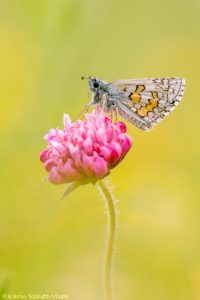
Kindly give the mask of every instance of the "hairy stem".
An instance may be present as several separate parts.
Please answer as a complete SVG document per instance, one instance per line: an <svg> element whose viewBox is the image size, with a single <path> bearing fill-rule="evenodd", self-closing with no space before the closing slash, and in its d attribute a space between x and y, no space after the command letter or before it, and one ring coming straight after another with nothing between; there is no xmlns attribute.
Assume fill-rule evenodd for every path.
<svg viewBox="0 0 200 300"><path fill-rule="evenodd" d="M105 252L104 263L103 268L104 266L103 282L105 290L105 299L108 300L113 300L112 283L112 269L114 250L114 246L116 231L116 209L115 200L112 194L110 189L105 181L106 180L100 180L97 182L97 186L106 204L107 214L108 218L107 233L107 237L105 245Z"/></svg>

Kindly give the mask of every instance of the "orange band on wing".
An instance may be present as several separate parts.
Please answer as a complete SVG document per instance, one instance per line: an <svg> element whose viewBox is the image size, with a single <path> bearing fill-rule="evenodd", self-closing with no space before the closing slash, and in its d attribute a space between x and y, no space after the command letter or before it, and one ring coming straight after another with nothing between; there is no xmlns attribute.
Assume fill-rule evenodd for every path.
<svg viewBox="0 0 200 300"><path fill-rule="evenodd" d="M144 107L143 107L137 111L138 114L142 117L143 117L147 116L148 112L152 112L154 108L158 106L159 97L158 96L157 92L152 92L152 95L153 99L149 99L149 104L148 104Z"/></svg>
<svg viewBox="0 0 200 300"><path fill-rule="evenodd" d="M145 87L144 85L137 85L136 88L135 92L130 94L129 97L133 102L138 103L139 103L141 99L141 95L138 93L142 93L140 92L144 91Z"/></svg>

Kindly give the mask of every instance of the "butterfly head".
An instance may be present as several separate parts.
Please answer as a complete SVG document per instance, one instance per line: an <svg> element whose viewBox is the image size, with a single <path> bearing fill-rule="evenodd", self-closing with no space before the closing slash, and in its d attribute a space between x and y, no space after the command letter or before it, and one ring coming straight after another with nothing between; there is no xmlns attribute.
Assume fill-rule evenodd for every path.
<svg viewBox="0 0 200 300"><path fill-rule="evenodd" d="M87 79L88 81L89 88L92 92L96 92L97 90L101 89L103 85L103 81L100 80L100 79L93 77L94 78L88 77L81 77L81 79Z"/></svg>
<svg viewBox="0 0 200 300"><path fill-rule="evenodd" d="M89 90L93 93L93 104L97 104L97 103L101 102L103 94L106 92L105 86L106 88L106 82L103 81L95 77L91 78L92 77L82 77L82 79L87 79L88 81Z"/></svg>
<svg viewBox="0 0 200 300"><path fill-rule="evenodd" d="M102 83L102 81L96 78L89 78L88 81L89 89L93 92L95 93L96 92L100 89L101 89Z"/></svg>

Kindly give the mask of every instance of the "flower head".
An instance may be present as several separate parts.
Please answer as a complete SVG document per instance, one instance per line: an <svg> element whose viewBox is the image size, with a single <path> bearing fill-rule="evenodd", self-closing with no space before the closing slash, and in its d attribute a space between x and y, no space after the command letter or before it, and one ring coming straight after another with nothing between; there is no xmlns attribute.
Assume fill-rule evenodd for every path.
<svg viewBox="0 0 200 300"><path fill-rule="evenodd" d="M100 111L98 107L90 114L85 114L86 119L73 122L71 122L70 117L65 114L64 117L64 129L50 129L49 133L45 136L45 140L47 140L48 144L47 148L41 152L40 159L49 174L48 178L50 182L57 184L73 182L85 183L90 181L93 182L104 177L109 174L110 170L116 166L124 157L132 146L132 140L126 133L126 127L124 123L120 122L114 123Z"/></svg>

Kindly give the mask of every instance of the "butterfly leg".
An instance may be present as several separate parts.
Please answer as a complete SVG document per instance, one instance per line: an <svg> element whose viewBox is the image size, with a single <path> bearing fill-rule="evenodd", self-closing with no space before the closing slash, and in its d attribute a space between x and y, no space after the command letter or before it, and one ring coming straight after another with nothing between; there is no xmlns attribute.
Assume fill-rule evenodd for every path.
<svg viewBox="0 0 200 300"><path fill-rule="evenodd" d="M118 120L118 111L116 107L115 107L111 110L110 111L110 117L112 121L112 122L116 123Z"/></svg>
<svg viewBox="0 0 200 300"><path fill-rule="evenodd" d="M91 105L90 104L89 102L86 106L85 104L85 107L83 109L73 121L73 122L79 119L83 119L84 116L88 111Z"/></svg>
<svg viewBox="0 0 200 300"><path fill-rule="evenodd" d="M118 120L118 110L116 106L113 111L115 118L115 124Z"/></svg>
<svg viewBox="0 0 200 300"><path fill-rule="evenodd" d="M100 109L100 111L105 113L106 111L107 113L107 101L105 95L103 95L101 102L100 101L98 106Z"/></svg>

